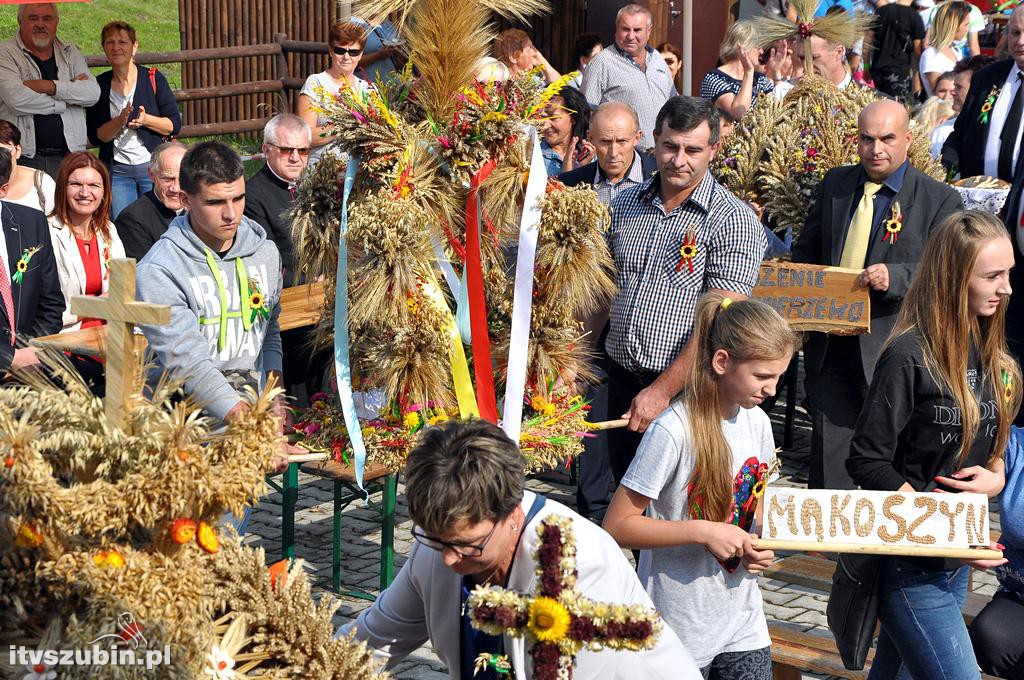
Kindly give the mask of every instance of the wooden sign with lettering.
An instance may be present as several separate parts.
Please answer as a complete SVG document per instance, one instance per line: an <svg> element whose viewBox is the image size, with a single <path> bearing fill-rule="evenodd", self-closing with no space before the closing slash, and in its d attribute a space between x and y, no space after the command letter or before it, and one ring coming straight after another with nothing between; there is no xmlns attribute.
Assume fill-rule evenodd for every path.
<svg viewBox="0 0 1024 680"><path fill-rule="evenodd" d="M797 331L820 331L832 334L851 335L870 332L870 299L868 289L859 284L860 270L776 261L764 261L761 266L758 281L753 290L752 296L774 307Z"/></svg>
<svg viewBox="0 0 1024 680"><path fill-rule="evenodd" d="M760 548L832 552L858 552L865 553L980 558L977 546L989 547L988 499L984 494L968 493L949 494L848 490L829 490L769 487L764 492Z"/></svg>

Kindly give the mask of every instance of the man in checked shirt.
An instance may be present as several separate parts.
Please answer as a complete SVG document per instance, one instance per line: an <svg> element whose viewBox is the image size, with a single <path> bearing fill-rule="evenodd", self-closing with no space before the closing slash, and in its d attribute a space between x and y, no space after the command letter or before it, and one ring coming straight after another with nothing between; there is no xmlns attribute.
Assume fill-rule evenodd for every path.
<svg viewBox="0 0 1024 680"><path fill-rule="evenodd" d="M698 298L712 289L737 300L750 296L766 246L764 229L751 209L714 180L707 168L719 146L719 116L713 104L699 98L677 96L668 100L657 115L654 134L657 175L620 193L612 203L608 243L617 268L618 292L609 309L586 322L595 339L610 313L610 326L605 346L608 356L609 414L629 418L629 427L608 431L612 472L617 484L625 473L647 426L662 412L685 385L692 353L690 341Z"/></svg>

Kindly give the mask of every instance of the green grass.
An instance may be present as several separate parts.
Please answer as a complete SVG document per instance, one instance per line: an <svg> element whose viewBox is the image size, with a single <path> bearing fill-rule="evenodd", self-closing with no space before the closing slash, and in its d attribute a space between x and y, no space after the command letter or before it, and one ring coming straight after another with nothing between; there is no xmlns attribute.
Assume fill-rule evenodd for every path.
<svg viewBox="0 0 1024 680"><path fill-rule="evenodd" d="M178 10L178 0L96 0L86 3L68 3L59 5L60 19L58 34L61 40L77 45L85 55L102 55L100 40L101 29L108 22L114 20L125 20L133 26L138 34L140 52L175 51L180 49ZM17 32L17 6L3 6L0 10L0 37L7 40ZM181 64L165 64L159 66L173 88L181 88ZM107 67L94 70L97 74Z"/></svg>

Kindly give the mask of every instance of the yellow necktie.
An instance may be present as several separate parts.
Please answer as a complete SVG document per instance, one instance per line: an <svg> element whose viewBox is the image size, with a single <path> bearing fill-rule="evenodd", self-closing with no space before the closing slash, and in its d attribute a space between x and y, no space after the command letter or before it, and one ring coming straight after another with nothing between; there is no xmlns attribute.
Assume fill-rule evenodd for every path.
<svg viewBox="0 0 1024 680"><path fill-rule="evenodd" d="M873 198L883 185L867 180L864 185L863 195L852 218L840 260L840 266L845 268L860 269L864 268L874 214Z"/></svg>

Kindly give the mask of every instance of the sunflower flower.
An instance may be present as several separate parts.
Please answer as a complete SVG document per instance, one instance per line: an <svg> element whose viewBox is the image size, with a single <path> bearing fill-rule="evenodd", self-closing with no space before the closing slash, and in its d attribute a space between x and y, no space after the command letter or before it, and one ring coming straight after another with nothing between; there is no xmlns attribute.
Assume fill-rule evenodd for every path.
<svg viewBox="0 0 1024 680"><path fill-rule="evenodd" d="M559 643L566 635L571 621L571 616L564 606L555 599L547 597L538 597L529 605L529 618L527 626L529 631L541 642Z"/></svg>

